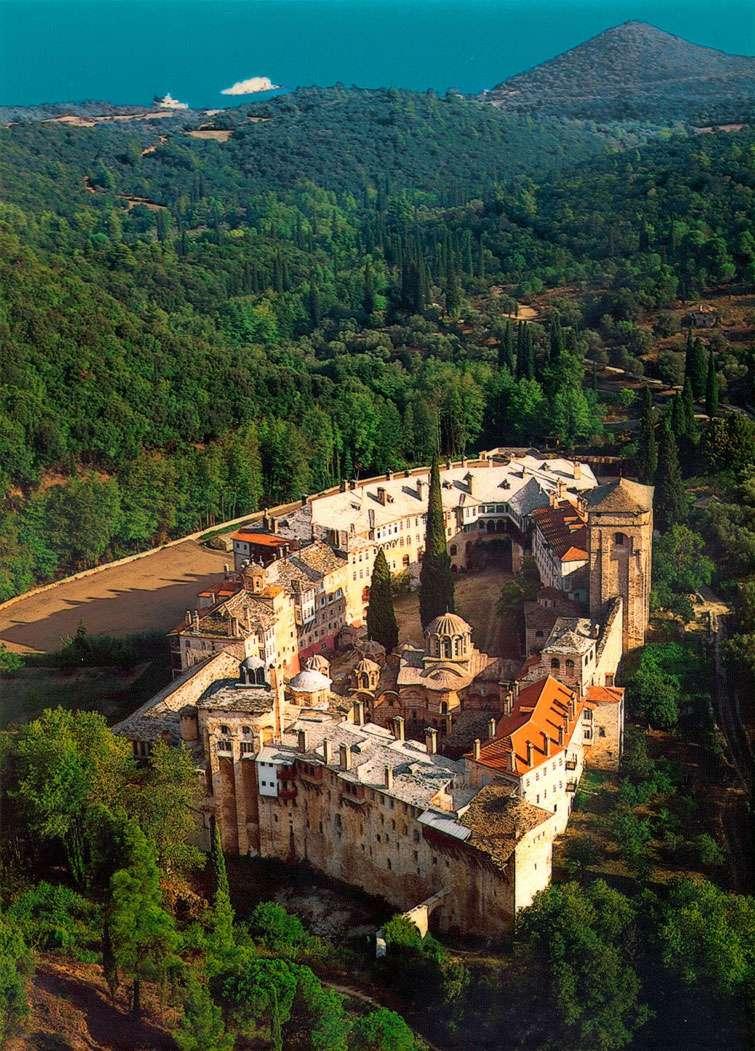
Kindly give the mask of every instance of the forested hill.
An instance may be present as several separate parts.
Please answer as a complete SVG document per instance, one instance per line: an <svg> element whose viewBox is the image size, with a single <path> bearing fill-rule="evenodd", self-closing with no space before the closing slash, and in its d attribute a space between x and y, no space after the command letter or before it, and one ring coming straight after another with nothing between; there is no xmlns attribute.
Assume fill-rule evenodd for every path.
<svg viewBox="0 0 755 1051"><path fill-rule="evenodd" d="M502 82L483 97L506 111L530 111L594 118L654 120L680 119L705 124L750 121L755 113L755 57L733 55L694 44L642 22L628 22L610 29L545 63Z"/></svg>
<svg viewBox="0 0 755 1051"><path fill-rule="evenodd" d="M0 392L0 599L71 570L327 486L340 478L426 462L436 443L450 455L503 442L579 444L601 433L602 409L594 392L582 384L587 350L642 372L644 314L705 290L753 282L755 245L747 224L753 212L752 133L697 136L668 132L645 146L642 128L503 115L479 103L399 92L332 91L295 93L273 103L217 116L215 128L232 132L226 142L192 138L188 126L141 123L83 128L39 123L0 129L0 340L4 364ZM518 300L558 287L572 290L541 323L513 329L504 316ZM731 382L744 383L738 359L731 354Z"/></svg>

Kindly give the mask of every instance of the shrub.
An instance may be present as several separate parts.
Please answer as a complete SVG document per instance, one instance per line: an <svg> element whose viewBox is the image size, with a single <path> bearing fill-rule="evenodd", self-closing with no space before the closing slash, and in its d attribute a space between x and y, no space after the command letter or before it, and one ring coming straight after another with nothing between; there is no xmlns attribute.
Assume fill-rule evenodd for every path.
<svg viewBox="0 0 755 1051"><path fill-rule="evenodd" d="M99 911L95 905L66 886L40 882L37 886L27 891L14 902L8 911L8 915L17 923L27 943L34 948L63 952L81 959L93 959L100 939L99 924Z"/></svg>

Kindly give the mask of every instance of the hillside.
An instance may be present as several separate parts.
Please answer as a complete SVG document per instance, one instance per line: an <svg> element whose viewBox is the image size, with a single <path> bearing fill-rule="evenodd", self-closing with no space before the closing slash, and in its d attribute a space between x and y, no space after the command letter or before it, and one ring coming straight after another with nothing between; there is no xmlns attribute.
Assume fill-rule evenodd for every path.
<svg viewBox="0 0 755 1051"><path fill-rule="evenodd" d="M512 77L496 86L483 97L505 111L534 111L584 117L620 119L678 119L705 124L750 120L755 112L755 59L702 47L643 22L628 22L612 28L534 68Z"/></svg>

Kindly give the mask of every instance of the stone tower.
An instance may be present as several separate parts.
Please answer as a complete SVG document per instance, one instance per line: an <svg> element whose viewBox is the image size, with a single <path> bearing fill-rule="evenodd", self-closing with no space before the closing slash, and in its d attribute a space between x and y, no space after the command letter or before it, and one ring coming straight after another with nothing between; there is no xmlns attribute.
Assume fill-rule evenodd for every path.
<svg viewBox="0 0 755 1051"><path fill-rule="evenodd" d="M644 644L649 614L653 521L652 505L653 488L622 478L586 492L584 500L587 516L589 568L589 610L591 616L598 617L603 611L608 600L620 595L623 601L623 651L627 652Z"/></svg>

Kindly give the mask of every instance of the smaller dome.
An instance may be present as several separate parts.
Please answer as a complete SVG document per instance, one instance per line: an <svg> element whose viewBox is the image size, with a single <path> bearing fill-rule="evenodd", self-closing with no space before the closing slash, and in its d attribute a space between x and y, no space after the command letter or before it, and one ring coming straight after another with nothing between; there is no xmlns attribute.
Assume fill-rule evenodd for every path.
<svg viewBox="0 0 755 1051"><path fill-rule="evenodd" d="M380 666L375 662L364 656L357 664L354 670L358 672L370 674L380 671Z"/></svg>
<svg viewBox="0 0 755 1051"><path fill-rule="evenodd" d="M324 690L329 690L331 685L331 679L319 672L311 669L305 669L292 678L289 683L291 689L298 692L311 693L315 693Z"/></svg>
<svg viewBox="0 0 755 1051"><path fill-rule="evenodd" d="M315 671L327 676L330 669L330 662L321 654L317 653L309 657L306 662L305 667L306 669Z"/></svg>
<svg viewBox="0 0 755 1051"><path fill-rule="evenodd" d="M251 655L241 661L240 668L253 671L264 667L264 661L257 656Z"/></svg>
<svg viewBox="0 0 755 1051"><path fill-rule="evenodd" d="M425 635L452 636L465 635L471 633L471 626L459 616L452 613L445 613L435 618L428 626L425 631Z"/></svg>

